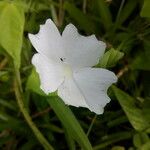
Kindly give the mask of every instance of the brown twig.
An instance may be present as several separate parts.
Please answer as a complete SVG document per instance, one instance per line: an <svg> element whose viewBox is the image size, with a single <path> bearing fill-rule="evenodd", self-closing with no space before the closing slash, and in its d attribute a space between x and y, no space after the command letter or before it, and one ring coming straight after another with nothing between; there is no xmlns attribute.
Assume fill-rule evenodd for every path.
<svg viewBox="0 0 150 150"><path fill-rule="evenodd" d="M2 70L6 65L8 61L8 59L6 57L1 61L0 66L0 70Z"/></svg>
<svg viewBox="0 0 150 150"><path fill-rule="evenodd" d="M48 107L49 108L47 108L44 110L36 113L32 115L33 120L34 119L40 116L42 116L47 113L52 109Z"/></svg>
<svg viewBox="0 0 150 150"><path fill-rule="evenodd" d="M58 21L58 27L61 27L63 23L64 18L64 14L63 5L64 1L63 0L59 0L59 8Z"/></svg>
<svg viewBox="0 0 150 150"><path fill-rule="evenodd" d="M118 79L119 78L123 76L125 72L126 73L129 69L127 65L125 67L120 70L117 74Z"/></svg>
<svg viewBox="0 0 150 150"><path fill-rule="evenodd" d="M4 137L9 134L9 131L7 130L3 130L0 134L0 138Z"/></svg>
<svg viewBox="0 0 150 150"><path fill-rule="evenodd" d="M86 14L86 12L87 0L83 0L83 5L82 10L83 8L83 13Z"/></svg>

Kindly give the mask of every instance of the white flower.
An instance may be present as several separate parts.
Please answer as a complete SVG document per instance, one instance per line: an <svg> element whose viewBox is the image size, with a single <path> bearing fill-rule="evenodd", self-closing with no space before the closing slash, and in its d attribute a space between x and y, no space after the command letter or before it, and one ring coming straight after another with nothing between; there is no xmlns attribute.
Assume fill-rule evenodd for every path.
<svg viewBox="0 0 150 150"><path fill-rule="evenodd" d="M111 99L107 96L107 90L109 86L117 81L117 78L114 73L108 70L104 69L96 68L91 68L99 62L99 59L103 56L106 46L102 41L98 41L94 35L88 36L86 37L79 34L75 26L71 24L67 25L62 34L61 35L52 20L48 19L45 24L40 26L40 30L38 34L34 35L29 33L29 38L31 42L37 51L38 53L33 56L32 61L33 64L36 68L36 70L39 74L40 79L41 83L41 89L47 94L53 92L57 90L58 94L66 104L78 107L80 106L89 108L92 111L98 114L102 114L104 107Z"/></svg>

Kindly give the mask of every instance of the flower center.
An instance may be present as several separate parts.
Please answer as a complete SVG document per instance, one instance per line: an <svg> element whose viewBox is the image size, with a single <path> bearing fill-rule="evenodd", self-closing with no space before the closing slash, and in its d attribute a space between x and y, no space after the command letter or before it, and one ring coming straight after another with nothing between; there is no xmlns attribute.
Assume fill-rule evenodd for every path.
<svg viewBox="0 0 150 150"><path fill-rule="evenodd" d="M70 78L72 78L73 74L73 72L71 66L67 64L64 64L64 73L65 77Z"/></svg>

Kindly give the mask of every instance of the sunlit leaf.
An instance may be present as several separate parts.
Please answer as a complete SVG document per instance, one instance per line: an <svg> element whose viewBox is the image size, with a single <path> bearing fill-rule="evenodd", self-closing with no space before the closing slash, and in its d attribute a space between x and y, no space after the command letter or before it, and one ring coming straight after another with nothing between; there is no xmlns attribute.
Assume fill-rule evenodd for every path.
<svg viewBox="0 0 150 150"><path fill-rule="evenodd" d="M127 116L129 120L132 125L136 130L141 131L148 129L150 126L150 125L146 119L143 115L142 110L136 106L135 101L135 99L134 98L130 96L126 93L118 88L114 86L112 88L116 96L116 97L120 104Z"/></svg>
<svg viewBox="0 0 150 150"><path fill-rule="evenodd" d="M12 2L0 2L0 44L7 52L13 59L16 67L19 68L20 66L20 62L22 43L23 32L24 26L24 22L25 18L24 17L24 13L23 9L19 8Z"/></svg>
<svg viewBox="0 0 150 150"><path fill-rule="evenodd" d="M141 12L141 16L144 17L149 17L150 19L150 0L144 0L143 8L142 8Z"/></svg>
<svg viewBox="0 0 150 150"><path fill-rule="evenodd" d="M92 150L91 144L90 143L88 139L80 125L71 111L68 106L66 106L62 100L60 98L56 97L54 99L54 97L52 98L48 98L47 100L50 105L53 109L60 120L65 127L69 132L70 136L77 141L84 150Z"/></svg>
<svg viewBox="0 0 150 150"><path fill-rule="evenodd" d="M136 134L135 134L133 138L133 142L135 146L135 147L140 148L146 143L149 141L149 136L145 133L138 133Z"/></svg>
<svg viewBox="0 0 150 150"><path fill-rule="evenodd" d="M124 53L116 50L112 48L113 49L111 49L105 53L101 60L100 61L98 65L99 66L105 68L114 66L118 60L120 60L124 55Z"/></svg>

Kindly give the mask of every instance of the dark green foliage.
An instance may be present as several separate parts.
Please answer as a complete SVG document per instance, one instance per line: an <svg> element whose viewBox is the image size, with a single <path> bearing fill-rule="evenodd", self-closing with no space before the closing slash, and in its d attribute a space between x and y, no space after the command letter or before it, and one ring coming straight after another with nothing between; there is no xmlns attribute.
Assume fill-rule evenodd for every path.
<svg viewBox="0 0 150 150"><path fill-rule="evenodd" d="M21 79L25 107L28 111L33 121L50 144L57 150L67 150L65 149L76 150L80 149L87 150L140 150L150 150L150 59L150 0L80 0L78 1L72 0L2 0L0 2L0 150L43 150L44 148L39 142L27 123L19 109L14 92L15 86L15 78L14 63L16 68L20 67ZM28 39L27 33L37 33L39 29L39 25L45 22L46 18L52 18L62 32L65 25L71 22L76 26L83 35L95 34L97 38L106 42L107 46L106 52L96 67L101 67L110 69L118 75L118 82L110 88L108 93L112 100L106 107L104 114L97 116L85 108L77 108L65 106L62 101L58 99L57 94L53 93L46 96L43 91L39 88L40 82L37 74L31 64L31 60L32 56L35 52ZM91 121L93 124L90 130ZM88 137L86 133L89 133Z"/></svg>

